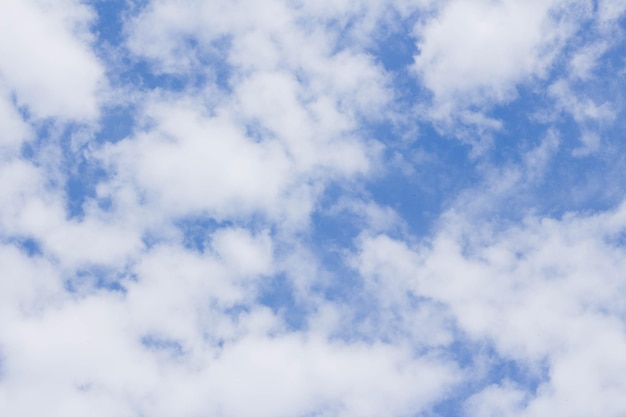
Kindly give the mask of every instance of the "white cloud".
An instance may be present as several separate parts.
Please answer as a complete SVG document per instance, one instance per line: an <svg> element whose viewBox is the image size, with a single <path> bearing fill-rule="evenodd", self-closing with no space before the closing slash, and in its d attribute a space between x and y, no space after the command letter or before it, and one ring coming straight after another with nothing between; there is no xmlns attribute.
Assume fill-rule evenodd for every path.
<svg viewBox="0 0 626 417"><path fill-rule="evenodd" d="M457 0L443 4L436 16L418 24L415 29L419 53L415 57L414 68L425 86L433 93L434 98L432 114L435 119L447 119L457 111L471 106L488 107L492 105L509 101L516 96L516 86L537 77L544 77L565 41L575 30L577 19L585 15L586 1L561 2L557 1L475 1Z"/></svg>
<svg viewBox="0 0 626 417"><path fill-rule="evenodd" d="M612 23L617 20L623 15L626 10L626 1L622 0L602 0L598 2L599 18L602 23L608 22Z"/></svg>
<svg viewBox="0 0 626 417"><path fill-rule="evenodd" d="M0 146L5 152L5 156L13 154L18 150L20 145L27 139L32 138L32 133L29 126L23 120L10 98L10 94L0 86L0 125L3 126L3 131L0 135Z"/></svg>
<svg viewBox="0 0 626 417"><path fill-rule="evenodd" d="M335 79L328 68L320 73L311 73L309 82L302 82L285 70L253 71L234 84L231 99L218 98L216 103L208 103L191 91L172 96L156 94L147 99L144 113L147 129L102 150L101 157L116 175L107 183L100 186L101 196L118 191L120 187L133 189L165 213L176 215L207 213L217 218L234 218L257 213L295 225L306 223L316 196L329 180L367 175L380 149L376 141L364 141L355 134L355 113L377 108L378 96L384 94L377 68L370 61L348 54L342 54L317 63L320 69L326 64L339 73L349 74L350 67L356 69L355 75ZM215 90L207 89L201 93L211 94Z"/></svg>
<svg viewBox="0 0 626 417"><path fill-rule="evenodd" d="M559 80L549 86L548 93L555 98L558 107L564 111L571 114L577 122L582 123L589 121L611 121L615 116L615 110L611 108L611 103L605 102L600 104L595 102L588 97L582 97L573 92L568 84L566 80Z"/></svg>
<svg viewBox="0 0 626 417"><path fill-rule="evenodd" d="M118 224L92 217L81 220L67 219L62 192L59 188L47 183L46 178L48 171L31 163L17 159L3 164L0 170L0 178L7 186L2 188L0 195L2 219L1 223L4 233L22 238L33 238L41 245L48 255L56 259L62 266L74 268L82 265L95 263L111 265L122 265L129 255L139 250L141 246L139 230L123 220Z"/></svg>
<svg viewBox="0 0 626 417"><path fill-rule="evenodd" d="M480 417L513 416L523 407L525 398L527 394L522 390L516 388L509 383L505 386L493 385L484 389L479 393L470 398L467 402L465 408L465 414Z"/></svg>
<svg viewBox="0 0 626 417"><path fill-rule="evenodd" d="M490 216L516 204L545 180L563 141L553 128L533 147L516 147L514 163L489 163L472 154L485 180L459 194L430 238L410 236L406 219L387 202L371 199L366 180L385 173L385 149L369 125L387 117L394 106L393 78L370 50L386 24L413 25L416 11L424 14L415 30L420 51L413 68L434 96L429 118L450 118L483 134L504 132L507 127L484 111L514 98L517 86L535 79L550 78L550 97L587 129L580 155L590 154L604 143L591 124L615 120L618 110L572 92L573 83L593 81L596 65L608 50L603 41L581 46L564 58L569 74L547 77L563 46L590 12L585 1L374 1L150 1L125 21L124 59L107 65L147 61L149 72L180 83L182 88L122 86L119 100L133 107L131 132L117 142L97 143L88 127L74 128L68 121L97 123L108 71L119 76L130 68L104 68L94 49L93 10L78 1L27 0L0 7L0 59L0 86L1 159L0 166L0 406L9 415L108 416L376 416L431 415L445 400L463 401L466 413L479 416L586 415L623 416L626 379L623 286L626 209L551 218L536 214L504 227ZM81 216L69 216L68 178L81 172L66 154L105 174L100 178L81 178L95 187L95 197L85 190ZM311 242L316 233L334 233L315 223L317 214L349 222L359 236L351 243ZM510 375L491 381L500 361L512 361L537 389ZM623 9L602 1L603 20L617 19ZM45 126L51 127L32 147L21 147ZM334 185L350 191L351 197L333 199ZM529 205L515 208L514 216L524 214ZM470 351L474 343L492 353ZM336 265L323 258L330 253Z"/></svg>
<svg viewBox="0 0 626 417"><path fill-rule="evenodd" d="M278 1L247 14L225 2L215 33L209 29L216 18L197 4L173 8L166 1L152 4L129 27L129 49L158 63L160 71L183 72L197 69L201 59L185 43L186 32L204 42L232 34L230 97L213 87L176 94L135 92L140 102L140 123L130 137L102 147L93 144L86 158L103 162L110 175L97 186L97 199L110 199L112 208L105 210L89 199L83 204L84 218L67 220L62 187L47 185L46 178L59 161L40 165L19 161L2 167L15 186L2 191L6 223L12 234L34 237L42 249L41 264L53 263L60 287L69 286L73 291L32 318L15 311L2 325L3 380L2 401L10 412L39 414L43 408L68 416L84 414L89 405L102 405L95 415L193 415L206 411L236 415L287 415L316 413L332 415L368 416L418 411L440 398L460 376L454 364L442 358L413 356L408 348L394 345L335 342L328 337L329 327L289 334L282 319L258 304L257 296L281 266L289 276L303 266L275 259L275 241L284 246L292 237L224 226L204 234L205 252L186 250L172 222L192 214L240 223L259 215L285 230L295 223L297 231L306 226L319 194L329 181L367 175L380 146L356 136L357 118L382 110L389 97L381 67L361 51L333 51L335 38L296 26L293 11ZM89 117L95 113L87 100L95 83L86 83L74 94L51 96L65 111L52 113L47 102L28 103L38 116ZM64 32L62 44L78 56L86 39L75 40ZM21 394L26 387L42 401L34 403ZM159 242L151 247L141 239L153 233ZM100 286L117 284L122 292L107 291ZM51 77L37 81L51 87L57 81ZM5 282L16 295L15 276ZM370 208L371 216L383 215ZM26 382L37 377L37 385Z"/></svg>
<svg viewBox="0 0 626 417"><path fill-rule="evenodd" d="M108 185L104 184L100 187L102 197L111 192L118 192L115 184L133 189L144 195L147 202L160 209L162 214L176 216L205 213L219 219L236 219L255 213L297 224L305 222L310 211L319 185L331 178L365 173L369 168L369 150L354 139L338 137L331 141L323 135L315 137L318 127L307 113L288 91L284 96L278 95L270 100L289 100L285 107L264 103L261 99L250 112L265 112L254 116L262 125L274 129L276 133L260 139L254 137L241 126L239 119L245 112L233 120L229 109L219 109L216 116L204 115L201 106L179 101L161 103L149 110L149 116L157 123L156 128L111 146L101 155L117 174ZM282 109L302 119L293 122L280 117ZM261 84L245 92L258 96ZM298 127L311 126L304 134L298 134Z"/></svg>
<svg viewBox="0 0 626 417"><path fill-rule="evenodd" d="M87 26L94 18L87 7L75 1L54 2L6 0L0 7L0 79L15 95L17 104L26 108L37 118L60 117L64 119L93 119L98 116L100 99L98 95L104 85L104 69L90 48Z"/></svg>
<svg viewBox="0 0 626 417"><path fill-rule="evenodd" d="M209 211L215 216L223 217L227 214L246 213L271 206L286 185L289 162L279 144L275 142L256 143L245 137L245 132L226 118L211 118L205 119L193 109L186 109L183 102L172 105L161 105L156 116L160 122L161 130L138 135L137 139L123 141L111 147L106 157L124 180L129 176L141 189L145 189L148 198L162 202L161 207L175 214Z"/></svg>
<svg viewBox="0 0 626 417"><path fill-rule="evenodd" d="M581 145L573 150L572 154L575 156L586 156L600 151L602 147L601 133L598 132L597 126L608 126L614 121L619 110L612 102L608 100L601 103L597 102L583 92L578 92L570 86L572 83L564 79L561 79L556 81L548 87L548 93L550 97L554 99L557 110L571 116L580 127L581 131L580 139ZM575 69L572 75L579 76Z"/></svg>
<svg viewBox="0 0 626 417"><path fill-rule="evenodd" d="M0 257L3 267L3 278L0 282L1 286L1 322L3 326L15 319L16 314L37 314L51 305L57 304L66 299L62 279L55 265L44 259L32 259L12 245L1 245L0 250ZM0 353L2 348L0 344Z"/></svg>
<svg viewBox="0 0 626 417"><path fill-rule="evenodd" d="M595 412L598 404L605 404L604 413L617 416L624 412L624 402L617 399L616 394L626 383L620 370L624 362L614 357L626 340L623 328L624 307L619 303L625 288L621 275L624 268L624 247L612 242L615 236L621 236L626 228L622 206L615 211L589 216L568 215L561 220L529 217L523 225L499 230L483 222L475 224L452 216L428 245L412 248L383 236L364 239L357 260L359 271L369 280L384 282L380 288L396 291L379 294L393 302L405 291L440 302L452 312L460 329L475 341L489 341L501 357L516 360L521 366L538 369L547 366L547 376L540 378L541 387L536 394L521 385L495 402L490 387L472 400L470 407L481 415L583 415ZM529 400L520 406L519 399L527 396Z"/></svg>
<svg viewBox="0 0 626 417"><path fill-rule="evenodd" d="M266 266L249 256L245 258L224 256L228 251L228 239L251 239L240 230L221 231L213 238L221 256L191 254L177 247L154 247L135 268L135 281L126 282L127 294L100 292L76 296L32 315L16 314L3 316L2 327L3 378L1 386L3 409L16 415L53 410L65 416L78 416L90 405L107 404L95 415L148 413L155 416L194 415L207 412L234 415L303 415L314 413L342 416L375 416L385 412L397 415L423 410L446 393L461 376L454 364L435 355L416 357L408 347L385 344L348 343L329 340L324 334L302 332L286 333L277 319L266 309L253 306L249 288L239 286L231 274L263 273ZM222 308L234 302L250 305L249 310L229 317ZM151 338L153 345L141 344L147 336ZM32 276L50 282L48 276ZM11 292L11 299L17 302L16 292ZM31 395L37 395L39 401L33 403ZM233 299L231 294L239 292L240 296ZM242 270L242 264L254 269ZM15 257L14 249L8 255Z"/></svg>
<svg viewBox="0 0 626 417"><path fill-rule="evenodd" d="M609 45L605 42L601 42L596 44L586 45L580 49L580 50L573 54L570 60L570 77L576 79L586 80L592 77L594 73L594 70L603 54L607 51Z"/></svg>
<svg viewBox="0 0 626 417"><path fill-rule="evenodd" d="M360 50L340 47L335 32L322 30L316 17L306 14L311 12L280 1L245 4L226 2L189 2L182 4L159 0L146 6L139 15L127 22L128 46L135 55L147 58L157 70L176 74L213 73L219 69L203 62L207 55L219 55L230 69L227 82L231 97L224 94L223 87L212 86L200 91L188 91L175 96L152 96L144 114L154 126L106 150L102 156L118 174L109 185L101 185L102 197L121 188L135 190L148 201L173 215L204 213L223 219L234 219L256 213L299 227L307 223L317 195L329 180L367 174L380 148L374 141L364 142L353 133L360 117L379 117L390 97L382 67Z"/></svg>
<svg viewBox="0 0 626 417"><path fill-rule="evenodd" d="M359 110L371 115L389 100L389 95L381 69L363 50L358 42L343 44L338 34L354 17L356 27L370 12L375 23L379 18L378 7L352 6L328 14L325 8L305 4L297 6L278 0L248 3L218 1L212 2L189 1L184 4L162 0L152 3L127 25L129 46L135 55L148 58L160 71L187 74L191 72L213 72L215 68L202 62L202 55L217 54L230 65L230 82L234 87L249 76L287 71L297 76L308 89L302 93L302 98L309 100L321 95L343 103L342 111ZM198 45L192 48L189 40L197 41ZM335 19L340 21L336 28L332 23ZM374 24L370 31L377 29Z"/></svg>

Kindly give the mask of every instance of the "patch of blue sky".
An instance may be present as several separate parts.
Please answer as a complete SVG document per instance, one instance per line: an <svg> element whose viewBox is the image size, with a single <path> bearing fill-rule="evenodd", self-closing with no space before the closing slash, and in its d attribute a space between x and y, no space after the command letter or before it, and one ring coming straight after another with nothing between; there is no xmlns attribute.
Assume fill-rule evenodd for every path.
<svg viewBox="0 0 626 417"><path fill-rule="evenodd" d="M98 51L106 61L111 61L109 67L109 81L118 87L143 90L161 90L177 92L202 88L208 84L213 84L225 91L230 91L229 79L232 69L225 56L230 46L230 38L226 36L221 37L208 44L201 42L191 36L184 37L180 45L186 58L192 57L193 65L185 71L165 71L155 62L146 58L136 57L126 49L125 43L128 32L125 27L148 5L147 1L130 2L123 0L97 0L93 5L99 18L96 27Z"/></svg>
<svg viewBox="0 0 626 417"><path fill-rule="evenodd" d="M390 72L394 75L407 75L410 71L410 66L413 62L414 56L417 52L416 39L411 35L412 31L412 19L406 20L394 20L393 25L388 25L380 30L381 37L377 39L374 47L369 50L372 55L376 57L386 70Z"/></svg>
<svg viewBox="0 0 626 417"><path fill-rule="evenodd" d="M145 230L141 238L142 243L145 249L149 250L167 241L172 238L168 233L164 234L162 230L155 228L150 228ZM185 235L183 229L182 234L183 241L188 238ZM188 249L193 248L193 242L190 242Z"/></svg>
<svg viewBox="0 0 626 417"><path fill-rule="evenodd" d="M114 46L120 45L124 39L124 22L129 16L129 7L132 3L126 0L95 0L92 5L98 18L94 30L98 38L98 41L101 45L105 43Z"/></svg>
<svg viewBox="0 0 626 417"><path fill-rule="evenodd" d="M181 92L191 84L199 82L203 78L200 73L195 75L181 74L174 74L157 72L154 67L153 63L143 60L138 60L140 61L129 63L126 69L118 75L120 82L141 90L160 90L176 92Z"/></svg>
<svg viewBox="0 0 626 417"><path fill-rule="evenodd" d="M423 115L415 110L416 104L431 98L431 93L416 81L416 74L412 68L415 56L419 53L416 43L416 39L412 34L412 20L399 20L396 25L381 30L381 38L375 41L374 45L366 50L383 67L390 82L388 86L392 89L393 99L388 110L392 120L384 120L380 125L379 135L392 133L397 139L408 140L414 139L412 134L419 123L424 121Z"/></svg>
<svg viewBox="0 0 626 417"><path fill-rule="evenodd" d="M20 150L20 156L24 159L32 162L36 162L36 158L40 157L40 151L42 147L50 141L53 136L58 135L55 131L58 131L59 127L53 120L33 120L30 113L27 108L20 108L20 112L22 117L25 121L29 122L34 130L35 134L33 138L23 143Z"/></svg>
<svg viewBox="0 0 626 417"><path fill-rule="evenodd" d="M306 329L311 315L316 313L319 302L329 303L348 308L352 312L355 323L362 321L373 315L373 301L365 290L363 279L349 262L349 250L354 247L356 238L361 230L360 220L353 218L354 213L344 212L332 214L318 210L312 216L312 226L310 232L299 240L318 262L318 268L312 281L307 285L306 294L297 293L295 282L301 278L290 275L289 271L265 279L260 289L259 301L270 308L284 319L289 329L296 331ZM333 336L341 340L363 339L364 335L353 327ZM288 256L292 248L278 246L276 251L279 257Z"/></svg>
<svg viewBox="0 0 626 417"><path fill-rule="evenodd" d="M353 198L357 201L366 201L368 196L360 194L346 188L340 184L330 184L326 189L317 208L311 215L311 229L309 234L303 238L303 243L307 244L314 252L316 256L320 256L321 262L330 271L336 272L340 271L345 272L346 265L345 260L346 251L354 248L354 240L365 227L364 218L358 213L341 206L342 198L348 197Z"/></svg>
<svg viewBox="0 0 626 417"><path fill-rule="evenodd" d="M73 123L56 123L52 120L43 120L34 124L37 133L34 141L25 142L22 147L21 154L22 158L29 160L37 165L47 158L47 147L53 142L58 142L61 153L60 163L63 168L63 184L55 183L49 185L64 188L67 213L69 218L81 218L84 214L84 205L86 201L96 198L96 188L99 183L110 177L109 173L92 154L93 144L100 144L108 142L117 142L130 136L134 128L134 109L127 107L112 107L104 109L96 131L91 132L89 127L81 124ZM98 205L105 210L111 205L107 202L98 200Z"/></svg>
<svg viewBox="0 0 626 417"><path fill-rule="evenodd" d="M553 111L554 101L546 97L544 84L531 83L518 86L515 91L515 98L510 102L495 106L486 115L501 122L502 128L494 132L494 140L487 155L494 163L509 162L516 157L518 163L523 156L523 151L540 143L550 126L550 122L541 119L549 111Z"/></svg>
<svg viewBox="0 0 626 417"><path fill-rule="evenodd" d="M177 340L153 334L148 334L150 335L143 336L140 340L141 345L148 349L152 351L164 353L173 358L179 357L184 355L184 350L182 344Z"/></svg>
<svg viewBox="0 0 626 417"><path fill-rule="evenodd" d="M328 246L329 239L341 245L349 244L352 239L359 230L359 224L362 220L359 216L341 209L338 205L344 197L360 199L365 197L361 194L358 189L352 189L340 183L332 183L328 184L319 200L316 208L312 215L312 219L311 223L313 230L312 242L324 242L324 246Z"/></svg>
<svg viewBox="0 0 626 417"><path fill-rule="evenodd" d="M387 156L388 160L386 175L375 178L367 183L365 188L370 194L372 199L379 204L393 208L406 223L410 232L416 236L427 235L440 213L451 205L460 192L474 184L480 177L475 165L471 159L469 146L453 139L439 136L431 126L426 125L420 128L420 138L404 147L392 148Z"/></svg>
<svg viewBox="0 0 626 417"><path fill-rule="evenodd" d="M133 281L137 278L125 271L112 270L111 268L94 266L79 269L64 281L64 288L70 293L90 293L94 291L105 291L126 294L127 290L125 283L129 281Z"/></svg>
<svg viewBox="0 0 626 417"><path fill-rule="evenodd" d="M549 215L559 217L567 212L573 211L590 212L596 212L609 209L619 202L624 190L623 182L615 180L625 178L622 169L626 167L622 160L620 169L616 170L615 161L608 161L613 158L602 158L570 159L562 157L559 162L550 166L546 175L547 179L535 191L536 198L532 200L537 211L543 212Z"/></svg>
<svg viewBox="0 0 626 417"><path fill-rule="evenodd" d="M331 231L332 240L345 243L360 233L365 225L362 217L346 211L329 211L341 198L350 197L363 202L374 201L382 207L390 207L403 219L410 233L416 236L427 236L440 213L451 205L460 192L475 184L481 177L478 164L471 154L471 146L452 137L443 135L428 122L413 114L413 109L407 107L408 102L416 98L407 96L422 94L416 91L405 90L407 103L401 103L406 98L400 97L394 105L399 106L391 112L403 111L412 115L405 120L364 121L359 133L365 137L371 137L384 144L385 148L381 159L383 170L357 184L332 184L327 187L319 210L314 213L313 224L318 237L323 237L323 230Z"/></svg>
<svg viewBox="0 0 626 417"><path fill-rule="evenodd" d="M26 238L18 241L18 246L24 250L29 256L34 256L42 254L42 249L40 243L34 239L30 238Z"/></svg>
<svg viewBox="0 0 626 417"><path fill-rule="evenodd" d="M183 42L188 51L186 55L190 55L194 58L188 68L173 70L164 70L158 63L146 58L123 58L123 65L116 68L117 72L113 78L120 85L139 90L158 90L171 92L196 91L209 86L215 86L225 92L231 92L230 78L233 72L233 67L227 62L227 52L230 47L230 37L224 36L214 41L209 46L201 45L198 40L192 37L185 38Z"/></svg>
<svg viewBox="0 0 626 417"><path fill-rule="evenodd" d="M136 126L137 109L133 106L128 105L124 106L116 106L103 109L99 122L99 128L95 133L95 140L99 143L115 143L128 138L132 135Z"/></svg>
<svg viewBox="0 0 626 417"><path fill-rule="evenodd" d="M74 166L67 171L68 176L65 184L66 204L66 208L69 218L74 218L81 219L84 215L84 206L87 201L96 199L96 188L98 183L106 179L108 175L106 170L91 161L86 161L84 156L81 160L67 161ZM105 201L98 205L102 209L109 207Z"/></svg>
<svg viewBox="0 0 626 417"><path fill-rule="evenodd" d="M2 243L14 245L16 247L21 251L30 257L42 256L43 252L41 244L38 240L31 237L12 237L8 238L2 239Z"/></svg>
<svg viewBox="0 0 626 417"><path fill-rule="evenodd" d="M174 225L181 231L183 238L183 244L185 248L196 251L203 254L210 244L211 234L217 230L224 227L229 227L233 225L233 223L229 221L219 221L208 216L188 216L175 220Z"/></svg>
<svg viewBox="0 0 626 417"><path fill-rule="evenodd" d="M248 120L244 125L245 133L248 139L258 143L275 138L274 133L269 129L261 125L258 120Z"/></svg>
<svg viewBox="0 0 626 417"><path fill-rule="evenodd" d="M505 384L508 382L513 382L525 391L531 395L535 395L542 384L546 383L549 379L548 365L540 363L536 366L530 365L514 360L501 357L494 353L490 358L489 365L490 367L486 381L491 384Z"/></svg>
<svg viewBox="0 0 626 417"><path fill-rule="evenodd" d="M583 147L582 135L585 133L570 114L561 114L547 124L533 119L533 115L524 115L526 109L547 108L551 103L543 103L537 107L537 96L521 88L519 99L510 105L498 110L497 114L504 122L505 129L497 135L494 142L493 165L516 164L521 167L526 154L536 148L548 135L553 134L558 138L558 144L549 156L544 171L535 182L526 182L520 186L515 195L518 213L532 208L535 212L558 216L570 210L596 211L608 209L620 200L624 190L622 168L625 167L623 153L624 146L620 138L623 127L620 122L603 125L596 123L590 134L598 135L604 149L592 150L587 154L578 154L577 151ZM516 214L508 207L501 207L504 213Z"/></svg>
<svg viewBox="0 0 626 417"><path fill-rule="evenodd" d="M309 308L303 300L299 300L295 293L292 281L286 275L281 273L274 276L265 278L260 285L259 293L257 300L259 303L271 309L277 316L281 318L289 330L298 331L305 329L307 325L307 319L309 315Z"/></svg>
<svg viewBox="0 0 626 417"><path fill-rule="evenodd" d="M84 215L83 206L87 199L94 198L96 185L101 181L108 177L108 173L90 155L89 146L91 132L84 125L73 123L56 123L51 120L45 120L34 124L36 135L35 140L23 143L21 150L21 158L32 163L36 166L50 165L50 147L58 145L61 176L49 174L47 186L53 189L64 190L67 214L69 218L80 218ZM54 166L47 166L51 170L55 170Z"/></svg>
<svg viewBox="0 0 626 417"><path fill-rule="evenodd" d="M615 232L606 237L605 238L606 243L612 246L614 246L621 249L626 249L626 230L622 230Z"/></svg>

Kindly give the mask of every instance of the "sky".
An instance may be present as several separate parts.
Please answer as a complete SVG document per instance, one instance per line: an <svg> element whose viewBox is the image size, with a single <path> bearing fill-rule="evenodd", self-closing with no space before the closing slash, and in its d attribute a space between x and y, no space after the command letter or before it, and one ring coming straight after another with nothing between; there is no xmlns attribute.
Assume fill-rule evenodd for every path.
<svg viewBox="0 0 626 417"><path fill-rule="evenodd" d="M459 417L620 417L626 415L626 108L626 0L3 0L0 4L0 415L15 417Z"/></svg>

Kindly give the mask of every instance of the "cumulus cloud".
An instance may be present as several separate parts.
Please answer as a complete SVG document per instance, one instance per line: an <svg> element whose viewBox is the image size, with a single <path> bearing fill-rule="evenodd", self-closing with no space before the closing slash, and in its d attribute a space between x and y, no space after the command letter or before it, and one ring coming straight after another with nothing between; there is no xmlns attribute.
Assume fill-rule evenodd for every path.
<svg viewBox="0 0 626 417"><path fill-rule="evenodd" d="M624 207L620 207L614 211L592 216L568 215L560 219L528 217L520 226L503 228L483 223L466 223L463 216L451 216L433 240L426 245L413 247L381 235L364 238L354 263L363 276L388 291L381 296L392 299L411 295L444 304L454 317L455 325L471 339L488 341L500 357L517 361L531 375L535 374L539 386L535 391L531 387L506 385L488 386L468 400L467 407L480 415L531 415L548 412L554 415L583 415L597 410L597 403L607 404L604 409L609 416L624 413L624 404L614 398L626 381L618 376L622 361L614 356L624 343L623 310L619 301L625 288L621 276L624 247L615 241L624 231ZM577 392L589 397L573 403L568 399Z"/></svg>
<svg viewBox="0 0 626 417"><path fill-rule="evenodd" d="M539 76L545 71L554 53L554 45L563 35L561 25L549 14L556 2L478 2L454 1L444 6L438 17L417 26L419 54L415 58L415 68L427 87L432 90L436 100L448 111L454 100L464 101L468 104L480 104L510 99L515 90L515 85L528 77Z"/></svg>
<svg viewBox="0 0 626 417"><path fill-rule="evenodd" d="M29 0L0 5L0 261L0 409L13 416L260 416L529 416L624 415L626 375L623 293L625 215L621 134L623 107L614 87L624 83L618 75L605 84L603 74L616 74L623 8L618 2L554 1L290 1L154 0L138 3ZM595 199L581 183L611 184L612 200ZM593 29L582 35L581 23Z"/></svg>
<svg viewBox="0 0 626 417"><path fill-rule="evenodd" d="M89 25L93 19L93 14L88 8L76 1L51 2L37 1L8 1L3 4L1 14L0 53L2 63L0 67L0 79L15 96L17 104L26 108L37 118L58 117L69 119L92 119L97 117L99 103L103 99L97 95L104 80L104 69L91 48L92 37L89 32Z"/></svg>
<svg viewBox="0 0 626 417"><path fill-rule="evenodd" d="M478 135L502 129L502 120L489 115L492 110L515 100L523 89L535 89L561 72L561 60L570 59L569 77L576 79L587 79L591 77L599 59L613 41L620 29L609 23L622 14L620 6L603 4L595 10L589 1L534 1L526 2L504 1L495 2L487 1L470 2L461 0L442 3L433 13L418 21L414 30L417 41L413 69L415 75L430 93L428 106L417 106L434 123L442 127L455 126L456 134L463 137L463 126L475 126ZM581 42L581 29L585 25L596 35L591 42ZM589 100L583 96L569 99L578 101Z"/></svg>

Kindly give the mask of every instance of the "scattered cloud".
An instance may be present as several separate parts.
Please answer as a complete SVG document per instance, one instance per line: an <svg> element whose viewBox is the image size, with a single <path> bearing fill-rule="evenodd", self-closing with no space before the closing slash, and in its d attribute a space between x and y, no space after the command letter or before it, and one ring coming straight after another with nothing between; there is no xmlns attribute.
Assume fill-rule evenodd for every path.
<svg viewBox="0 0 626 417"><path fill-rule="evenodd" d="M624 2L479 0L293 1L152 0L148 1L10 0L0 5L0 407L8 415L99 416L437 416L622 416L626 411L625 308L625 235L622 55Z"/></svg>

